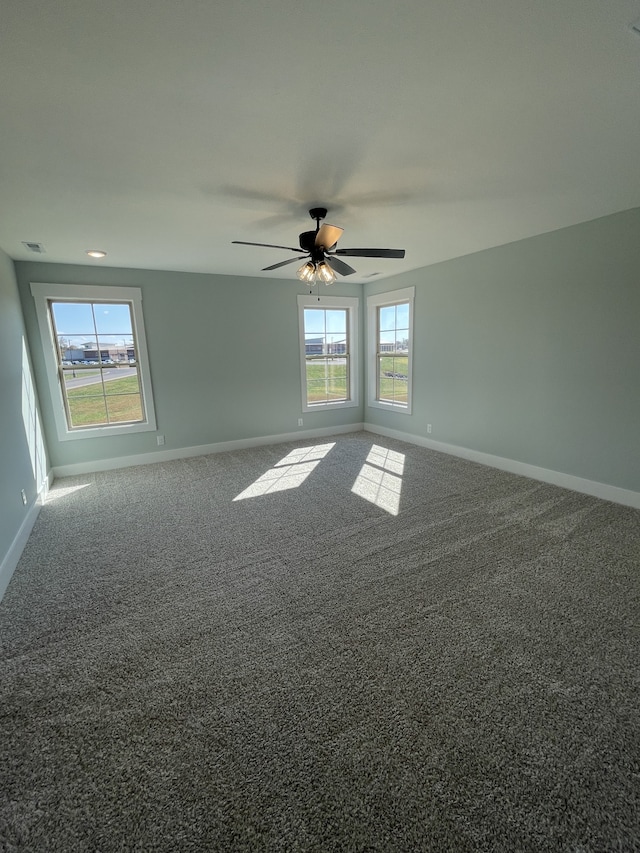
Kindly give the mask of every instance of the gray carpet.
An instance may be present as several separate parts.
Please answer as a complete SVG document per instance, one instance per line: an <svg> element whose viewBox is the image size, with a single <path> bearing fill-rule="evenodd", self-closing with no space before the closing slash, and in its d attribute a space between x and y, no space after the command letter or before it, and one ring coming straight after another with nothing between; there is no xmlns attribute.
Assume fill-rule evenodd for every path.
<svg viewBox="0 0 640 853"><path fill-rule="evenodd" d="M255 449L59 480L43 508L0 609L0 846L3 851L299 851L640 851L640 742L638 654L640 512L369 434L357 434ZM288 457L297 448L332 444L332 448Z"/></svg>

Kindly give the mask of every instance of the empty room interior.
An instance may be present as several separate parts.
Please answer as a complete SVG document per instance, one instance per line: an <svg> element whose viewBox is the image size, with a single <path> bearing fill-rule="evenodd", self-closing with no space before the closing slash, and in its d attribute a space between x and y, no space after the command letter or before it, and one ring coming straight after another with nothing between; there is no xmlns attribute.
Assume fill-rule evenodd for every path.
<svg viewBox="0 0 640 853"><path fill-rule="evenodd" d="M638 0L347 2L84 1L4 0L0 40L0 849L8 851L573 851L640 851L640 381L640 4Z"/></svg>

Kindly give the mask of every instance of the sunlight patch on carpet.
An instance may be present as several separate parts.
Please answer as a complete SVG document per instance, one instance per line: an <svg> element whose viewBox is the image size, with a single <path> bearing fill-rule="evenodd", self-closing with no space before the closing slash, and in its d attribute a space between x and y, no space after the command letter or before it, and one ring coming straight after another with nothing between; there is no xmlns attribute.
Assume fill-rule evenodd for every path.
<svg viewBox="0 0 640 853"><path fill-rule="evenodd" d="M89 487L92 483L87 483L64 487L60 486L48 492L46 499L47 504L65 497L82 489Z"/></svg>
<svg viewBox="0 0 640 853"><path fill-rule="evenodd" d="M336 444L334 443L298 448L292 451L242 492L233 499L235 501L299 487L320 462Z"/></svg>
<svg viewBox="0 0 640 853"><path fill-rule="evenodd" d="M377 445L373 445L365 463L362 467L352 488L352 492L393 515L397 515L399 511L405 455Z"/></svg>

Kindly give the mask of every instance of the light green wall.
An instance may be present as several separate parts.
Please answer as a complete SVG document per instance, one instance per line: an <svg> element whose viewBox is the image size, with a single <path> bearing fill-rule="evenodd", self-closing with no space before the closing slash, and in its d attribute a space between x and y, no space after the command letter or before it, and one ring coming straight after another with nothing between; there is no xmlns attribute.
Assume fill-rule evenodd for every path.
<svg viewBox="0 0 640 853"><path fill-rule="evenodd" d="M165 450L299 431L298 418L304 417L304 429L329 428L362 421L362 407L331 412L302 413L297 303L297 294L309 291L297 281L110 268L101 266L77 266L19 262L15 265L41 398L46 437L53 467L158 451L155 433L61 442L57 441L30 284L34 282L136 286L142 289L145 326L151 366L158 432L166 436ZM361 296L361 286L344 283L331 288L330 295Z"/></svg>
<svg viewBox="0 0 640 853"><path fill-rule="evenodd" d="M39 420L37 402L25 340L21 309L12 261L0 249L0 400L0 563L2 563L36 499L46 473L46 459L38 428ZM23 505L21 495L23 488L27 496L27 507Z"/></svg>
<svg viewBox="0 0 640 853"><path fill-rule="evenodd" d="M432 439L640 492L640 209L636 209L435 265L365 286L365 295L415 285L414 405L411 417L365 408L364 421L427 438L426 423L432 423Z"/></svg>
<svg viewBox="0 0 640 853"><path fill-rule="evenodd" d="M166 450L297 431L297 417L304 417L304 430L363 421L426 438L426 424L434 425L430 439L640 492L640 334L640 210L633 210L365 285L365 295L415 285L414 409L411 416L389 414L368 407L313 414L301 412L296 295L307 290L293 281L32 263L16 263L25 321L38 382L52 466L56 466L158 451L154 433L59 443L55 433L29 282L34 281L141 286L159 431L166 436ZM331 290L336 295L362 296L361 286L343 283Z"/></svg>

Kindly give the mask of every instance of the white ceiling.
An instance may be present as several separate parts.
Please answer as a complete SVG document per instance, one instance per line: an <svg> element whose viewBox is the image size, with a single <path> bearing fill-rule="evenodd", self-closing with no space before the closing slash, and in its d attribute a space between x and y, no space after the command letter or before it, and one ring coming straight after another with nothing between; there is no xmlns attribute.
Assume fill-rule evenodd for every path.
<svg viewBox="0 0 640 853"><path fill-rule="evenodd" d="M339 246L406 248L406 260L354 259L360 282L373 273L386 276L640 205L640 37L628 28L640 15L638 0L268 0L3 0L0 27L0 247L15 259L295 278L296 265L265 274L259 268L289 257L284 251L230 245L233 239L297 246L297 233L315 227L305 210L321 202L330 209L327 221L346 228ZM89 247L107 250L107 259L91 263L84 253ZM42 241L47 254L32 255L21 241Z"/></svg>

